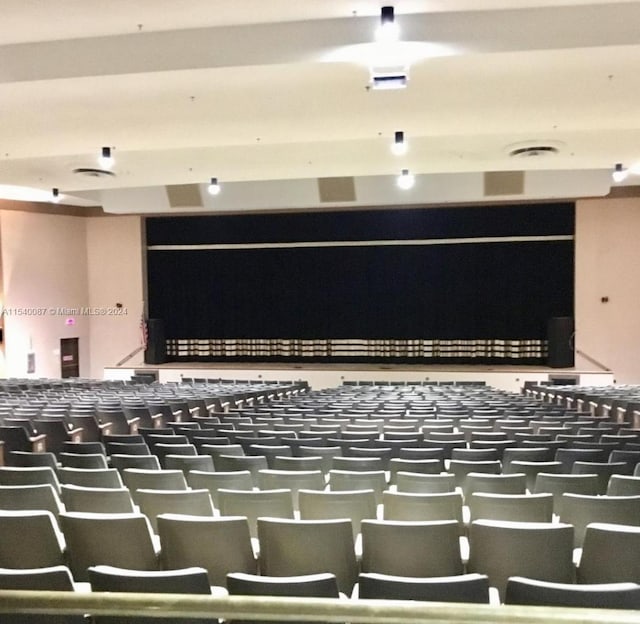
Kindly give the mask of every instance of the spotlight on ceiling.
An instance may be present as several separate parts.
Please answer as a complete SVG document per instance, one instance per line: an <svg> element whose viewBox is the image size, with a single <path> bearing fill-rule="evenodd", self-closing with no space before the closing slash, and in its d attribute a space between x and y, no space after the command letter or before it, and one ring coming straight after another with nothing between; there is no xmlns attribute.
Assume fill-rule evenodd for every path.
<svg viewBox="0 0 640 624"><path fill-rule="evenodd" d="M394 8L393 6L383 6L381 9L380 23L376 30L375 35L376 40L380 42L390 42L397 41L400 35L399 26L395 21Z"/></svg>
<svg viewBox="0 0 640 624"><path fill-rule="evenodd" d="M214 196L219 194L221 190L221 188L216 177L212 177L209 184L207 189L209 194Z"/></svg>
<svg viewBox="0 0 640 624"><path fill-rule="evenodd" d="M624 181L627 177L629 173L629 170L623 167L622 163L617 163L612 174L613 180L618 183Z"/></svg>
<svg viewBox="0 0 640 624"><path fill-rule="evenodd" d="M49 200L53 203L58 203L60 200L60 196L59 189L57 188L52 188L51 196L51 200Z"/></svg>
<svg viewBox="0 0 640 624"><path fill-rule="evenodd" d="M114 160L111 147L105 147L107 146L101 148L101 152L98 161L101 167L105 169L110 169L114 164Z"/></svg>
<svg viewBox="0 0 640 624"><path fill-rule="evenodd" d="M415 182L415 178L413 174L412 175L408 169L403 169L400 175L397 179L397 183L398 187L404 190L410 189L414 186Z"/></svg>
<svg viewBox="0 0 640 624"><path fill-rule="evenodd" d="M391 150L394 155L403 155L407 153L408 147L403 131L396 131L394 135L394 141L391 145Z"/></svg>

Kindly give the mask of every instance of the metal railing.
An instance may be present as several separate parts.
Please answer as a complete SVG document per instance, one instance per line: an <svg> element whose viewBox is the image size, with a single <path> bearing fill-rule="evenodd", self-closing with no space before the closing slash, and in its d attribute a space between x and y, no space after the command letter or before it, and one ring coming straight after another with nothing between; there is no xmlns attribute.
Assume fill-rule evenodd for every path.
<svg viewBox="0 0 640 624"><path fill-rule="evenodd" d="M87 593L55 591L0 591L0 613L90 614L94 615L154 617L161 623L163 618L174 617L272 620L281 622L306 620L310 621L374 624L414 624L418 622L432 624L580 624L637 624L640 619L639 611L599 609L518 606L514 605L491 606L483 604L433 603L406 601L356 600L320 598L286 598L235 596L221 597L180 594Z"/></svg>

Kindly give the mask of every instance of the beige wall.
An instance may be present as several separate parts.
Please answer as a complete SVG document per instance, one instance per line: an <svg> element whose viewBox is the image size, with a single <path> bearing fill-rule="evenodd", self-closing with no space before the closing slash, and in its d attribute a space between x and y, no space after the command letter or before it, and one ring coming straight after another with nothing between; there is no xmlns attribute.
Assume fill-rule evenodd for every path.
<svg viewBox="0 0 640 624"><path fill-rule="evenodd" d="M143 309L143 289L141 231L141 218L134 216L121 217L100 217L87 219L88 297L91 308L104 308L109 314L91 316L90 333L91 354L90 377L102 379L104 367L114 365L140 346L141 340L140 322ZM133 366L143 361L140 353L127 362ZM121 303L120 314L115 307L116 303Z"/></svg>
<svg viewBox="0 0 640 624"><path fill-rule="evenodd" d="M89 317L67 313L65 309L89 306L87 269L86 218L4 210L0 213L0 228L2 252L5 351L4 372L7 376L27 377L27 355L31 349L35 355L35 377L60 377L60 338L78 337L80 352L80 375L89 375ZM66 325L66 318L75 318L75 325Z"/></svg>
<svg viewBox="0 0 640 624"><path fill-rule="evenodd" d="M0 373L6 376L60 377L59 338L78 337L80 349L80 374L85 377L102 378L104 367L115 364L140 345L140 320L143 306L141 227L140 217L74 217L2 209L0 213L0 233L4 287L4 358L0 363ZM35 374L27 375L27 354L31 350L35 353L36 369ZM134 366L142 361L142 353L128 362ZM66 325L67 318L74 318L75 325ZM115 307L117 302L122 304L121 312Z"/></svg>
<svg viewBox="0 0 640 624"><path fill-rule="evenodd" d="M640 245L637 240L640 233L640 199L628 199L578 200L576 207L576 266L575 273L576 347L613 370L617 383L640 383ZM608 297L608 303L601 302L602 297Z"/></svg>

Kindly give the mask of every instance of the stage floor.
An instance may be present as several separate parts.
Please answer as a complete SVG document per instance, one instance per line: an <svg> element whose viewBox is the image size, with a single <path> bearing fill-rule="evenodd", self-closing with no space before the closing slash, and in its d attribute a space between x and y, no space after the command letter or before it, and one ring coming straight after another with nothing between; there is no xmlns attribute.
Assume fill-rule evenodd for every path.
<svg viewBox="0 0 640 624"><path fill-rule="evenodd" d="M614 372L604 370L578 354L573 368L553 368L544 366L504 365L441 365L407 364L345 364L323 363L240 363L169 362L156 365L129 362L126 366L104 368L104 379L128 379L137 372L154 372L160 382L178 382L185 378L225 379L267 381L306 380L314 390L339 386L346 381L404 381L410 383L449 381L485 381L487 385L518 393L527 381L539 383L550 382L600 386L614 383Z"/></svg>

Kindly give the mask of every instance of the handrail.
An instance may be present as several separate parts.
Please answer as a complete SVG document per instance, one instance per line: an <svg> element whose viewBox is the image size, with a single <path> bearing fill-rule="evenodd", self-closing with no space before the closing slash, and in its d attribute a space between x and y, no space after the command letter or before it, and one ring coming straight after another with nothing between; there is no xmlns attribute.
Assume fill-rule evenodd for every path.
<svg viewBox="0 0 640 624"><path fill-rule="evenodd" d="M283 621L299 620L372 624L412 624L416 622L438 624L600 624L604 621L610 624L638 624L638 611L580 608L538 607L511 605L492 606L483 604L433 603L406 601L353 600L321 598L291 598L232 596L221 597L181 594L91 593L55 591L13 591L0 591L0 613L49 613L142 616L161 619L172 617L278 620Z"/></svg>
<svg viewBox="0 0 640 624"><path fill-rule="evenodd" d="M145 347L141 345L131 352L118 362L117 362L115 366L118 367L122 366L125 363L130 360L130 359L141 351L145 350Z"/></svg>
<svg viewBox="0 0 640 624"><path fill-rule="evenodd" d="M587 360L591 363L598 367L606 372L612 372L612 369L611 369L597 360L586 353L579 349L576 349L576 353Z"/></svg>

